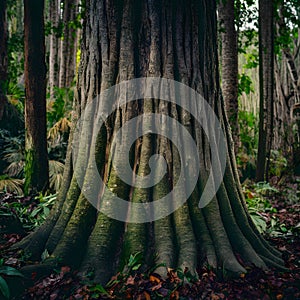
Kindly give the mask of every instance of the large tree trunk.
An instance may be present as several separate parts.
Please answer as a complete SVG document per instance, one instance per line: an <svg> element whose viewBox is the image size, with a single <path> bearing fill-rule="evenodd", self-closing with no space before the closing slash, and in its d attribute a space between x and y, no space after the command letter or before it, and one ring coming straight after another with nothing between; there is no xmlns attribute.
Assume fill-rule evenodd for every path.
<svg viewBox="0 0 300 300"><path fill-rule="evenodd" d="M229 123L231 127L235 148L235 153L237 153L239 148L239 134L238 111L238 45L237 34L235 26L234 0L228 0L219 2L218 8L218 12L221 29L221 56L222 72L221 76L222 82L222 91Z"/></svg>
<svg viewBox="0 0 300 300"><path fill-rule="evenodd" d="M274 29L273 16L274 12L273 1L265 1L261 0L259 3L259 70L260 92L260 103L259 126L259 137L257 163L256 181L264 181L268 180L268 175L270 156L271 147L273 135L274 95Z"/></svg>
<svg viewBox="0 0 300 300"><path fill-rule="evenodd" d="M46 74L45 55L44 32L44 21L43 17L44 1L24 0L24 35L25 57L25 127L26 131L25 140L25 193L42 191L47 188L49 179L48 168L47 146L46 133Z"/></svg>
<svg viewBox="0 0 300 300"><path fill-rule="evenodd" d="M76 144L79 140L79 148L75 160L70 142L66 163L63 186L60 191L57 202L46 222L31 235L23 240L18 246L23 248L37 261L46 248L50 255L40 268L58 264L70 265L83 271L94 271L96 281L106 282L130 253L142 252L145 266L153 265L153 254L158 253L158 263L163 262L170 267L188 267L192 273L200 265L206 263L227 273L239 274L246 271L245 266L251 264L264 268L268 266L280 266L283 262L278 251L274 250L258 233L247 212L236 169L232 144L219 87L216 32L215 1L158 1L154 0L132 1L108 1L88 0L86 4L86 18L83 30L82 52L75 117L80 116L88 105L96 105L92 110L86 110L86 121L96 118L115 101L93 101L94 97L117 83L140 77L154 77L174 79L191 87L205 98L218 116L226 138L226 166L224 180L211 201L206 205L209 198L205 198L199 210L198 205L200 196L209 195L203 193L207 182L211 164L218 164L218 160L214 161L214 150L210 154L208 139L203 129L189 111L155 96L129 102L125 105L117 104L116 109L105 121L105 126L89 128L90 124L83 123L82 130L73 132L70 139ZM187 162L194 157L180 157L181 148L171 142L178 137L182 148L188 153L188 146L173 127L168 127L166 122L161 123L160 134L153 134L147 129L149 125L145 114L155 113L165 120L167 115L180 122L194 139L199 155L199 177L191 195L174 213L168 215L169 205L184 200L186 190L196 177L189 173L195 166ZM122 217L127 214L138 223L124 222L106 216L116 213L112 191L119 197L129 201L134 206L159 199L174 191L182 173L186 175L186 185L175 193L171 202L155 211L165 217L143 223L136 211L121 210ZM157 184L142 188L124 183L116 173L125 169L128 156L135 173L142 177L152 172L162 175L163 163L150 170L149 161L155 153L164 156L166 163L166 173ZM138 129L145 129L144 136L136 137L136 141L124 157L119 147L126 147L131 136L125 133L121 136L122 140L113 145L113 139L120 128L133 118L140 115L144 116ZM94 198L102 211L97 211L87 199L98 184L92 163L96 157L97 167L107 187L97 202L98 194ZM208 109L199 102L190 101L191 110L194 116L202 111L204 123L211 122L204 112ZM166 98L175 91L162 85L162 99ZM90 137L99 131L94 149L90 142ZM135 91L129 89L120 95L126 99ZM210 136L210 143L217 142L220 136ZM77 180L84 176L82 191ZM171 139L166 139L165 134L171 134ZM151 86L150 92L159 86ZM215 181L220 174L214 174ZM144 214L146 221L150 216ZM75 172L75 176L72 169L73 162Z"/></svg>

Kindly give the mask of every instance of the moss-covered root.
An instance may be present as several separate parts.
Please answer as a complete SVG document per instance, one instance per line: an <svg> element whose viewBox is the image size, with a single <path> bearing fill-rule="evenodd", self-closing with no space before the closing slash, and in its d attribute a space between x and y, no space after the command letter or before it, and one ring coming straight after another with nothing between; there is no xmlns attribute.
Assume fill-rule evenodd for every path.
<svg viewBox="0 0 300 300"><path fill-rule="evenodd" d="M174 240L175 240L173 227L172 224L172 217L166 214L167 216L154 222L155 250L157 257L156 265L164 264L168 267L172 268L176 267L176 253L174 245ZM170 192L169 181L164 177L162 181L153 188L153 201L160 199ZM160 267L155 271L163 276L167 276L167 269L164 267ZM162 207L159 209L169 211L169 207Z"/></svg>
<svg viewBox="0 0 300 300"><path fill-rule="evenodd" d="M87 250L80 268L82 274L93 273L94 275L94 279L103 283L107 282L116 271L118 261L118 257L120 253L120 247L124 231L124 223L111 218L100 212L98 214L96 223L90 236L88 241ZM107 185L107 188L100 200L101 209L104 209L108 214L116 207L110 204L114 201L112 194L109 192L117 186L116 192L117 196L123 199L128 199L129 187L121 181L114 169L112 169L109 178Z"/></svg>
<svg viewBox="0 0 300 300"><path fill-rule="evenodd" d="M184 270L186 267L192 274L196 274L197 263L197 255L196 238L193 231L193 228L189 212L188 204L186 201L182 206L175 211L173 215L175 231L176 235L176 243L178 251L177 266ZM180 159L179 155L177 151L173 151L173 179L179 178L180 172L186 172L180 165ZM186 192L183 186L174 196L173 202L177 203L183 199L186 199ZM173 183L176 185L176 182Z"/></svg>
<svg viewBox="0 0 300 300"><path fill-rule="evenodd" d="M121 264L127 261L130 255L138 252L142 254L142 259L145 266L149 263L149 252L148 254L149 246L149 237L150 223L128 223L126 226L126 231L124 237L124 242L122 254L122 260ZM152 142L151 135L144 135L142 139L142 144L139 155L140 158L138 162L136 162L137 173L138 177L136 183L140 183L138 181L140 177L142 178L147 175L151 172L149 165L149 160L152 154ZM135 187L132 192L131 203L146 203L150 201L151 194L149 188L143 188ZM133 214L138 212L132 211L130 217L135 218Z"/></svg>

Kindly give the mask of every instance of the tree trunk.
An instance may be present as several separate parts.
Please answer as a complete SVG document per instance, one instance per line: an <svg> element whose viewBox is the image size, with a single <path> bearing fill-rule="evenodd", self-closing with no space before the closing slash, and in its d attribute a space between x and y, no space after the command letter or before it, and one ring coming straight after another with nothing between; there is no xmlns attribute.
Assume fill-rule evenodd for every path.
<svg viewBox="0 0 300 300"><path fill-rule="evenodd" d="M231 128L233 138L235 147L235 153L237 153L239 148L239 134L238 111L238 53L237 34L235 26L234 0L228 0L219 2L218 8L218 12L221 29L221 56L222 72L221 76L222 88L222 92L224 99L227 114Z"/></svg>
<svg viewBox="0 0 300 300"><path fill-rule="evenodd" d="M236 169L232 144L219 87L216 28L215 1L163 1L150 0L121 2L89 0L87 4L81 51L82 55L74 117L78 117L86 108L81 130L72 133L67 156L63 184L55 206L46 222L18 245L31 255L32 259L39 259L46 248L50 255L39 268L58 264L69 265L84 272L93 271L96 280L105 283L130 254L142 252L144 267L154 265L154 253L158 254L157 264L163 262L169 267L186 267L193 273L198 266L207 263L218 270L232 274L246 273L245 266L252 264L263 268L283 265L280 253L274 249L260 236L247 212ZM226 138L225 157L227 161L224 179L216 194L211 193L211 202L205 185L208 181L211 165L219 165L219 160L214 158L213 144L222 140L220 135L211 135L209 142L204 129L213 130L205 123L213 121L205 113L209 106L201 106L202 102L189 100L193 93L177 95L186 105L181 107L165 100L175 91L163 84L151 86L147 90L152 96L138 97L131 88L120 94L125 100L134 95L138 99L122 105L122 99L114 106L114 99L93 101L94 97L118 83L125 85L124 81L141 77L153 77L173 79L191 87L205 98L218 116ZM194 156L181 157L182 150L189 154L189 146L180 133L176 132L177 126L168 126L167 116L179 122L194 140L199 158L199 164L189 164ZM130 202L131 207L146 207L152 203L152 209L148 215L142 210L116 208L114 201L115 195ZM133 170L138 176L134 185L121 179L120 172L126 169L128 156ZM91 127L89 122L104 114L108 106L115 107L114 112L107 117L103 126ZM142 188L137 184L153 172L161 179L158 183ZM117 132L136 117L140 117L140 125L118 136ZM159 116L158 134L149 129L151 113ZM107 187L93 195L99 183L94 169L98 169ZM153 202L169 194L174 190L172 201L162 206ZM188 186L192 185L192 195L170 215L169 210L186 198ZM166 164L158 163L155 168L150 168L156 157L152 154L161 154ZM130 218L131 222L107 216L115 213ZM203 129L194 116L201 112L203 117ZM186 180L183 188L178 190L177 185L183 175ZM99 212L87 199L92 195ZM199 166L199 175L190 172ZM153 96L158 88L161 97ZM78 144L78 152L70 152ZM165 217L149 219L157 214ZM98 138L90 144L93 134ZM219 175L214 173L215 185ZM133 136L135 141L131 147L130 140ZM141 128L144 132L141 137L138 132ZM164 274L165 268L158 271ZM74 174L72 168L74 162Z"/></svg>
<svg viewBox="0 0 300 300"><path fill-rule="evenodd" d="M61 41L61 59L59 73L59 87L70 87L75 77L76 65L77 42L78 38L78 30L75 25L76 19L78 12L78 0L63 0L63 24L64 22L63 38Z"/></svg>
<svg viewBox="0 0 300 300"><path fill-rule="evenodd" d="M261 0L259 3L259 68L260 93L259 138L257 162L256 181L268 181L268 175L270 156L273 133L274 93L274 34L273 11L274 9L272 1L265 1Z"/></svg>
<svg viewBox="0 0 300 300"><path fill-rule="evenodd" d="M49 64L49 84L50 98L53 99L54 91L54 87L58 87L59 71L59 59L58 61L59 53L59 36L57 31L59 26L60 18L60 0L53 0L51 1L50 2L50 8L49 17L53 30L51 31L50 40Z"/></svg>
<svg viewBox="0 0 300 300"><path fill-rule="evenodd" d="M290 96L285 94L284 82L289 85L284 78L284 72L282 72L282 68L285 68L285 60L281 60L275 59L274 65L275 69L275 85L274 108L274 143L272 148L276 150L282 151L282 154L287 157L292 153L293 138L292 123L290 111Z"/></svg>
<svg viewBox="0 0 300 300"><path fill-rule="evenodd" d="M7 103L6 93L7 75L8 60L7 59L7 43L8 31L7 27L6 6L6 0L2 0L0 4L0 121L1 121L4 113L5 107Z"/></svg>
<svg viewBox="0 0 300 300"><path fill-rule="evenodd" d="M42 191L47 188L49 179L48 168L46 129L46 74L45 55L44 32L44 22L43 17L44 1L24 0L24 35L25 57L25 127L26 131L25 138L25 193Z"/></svg>

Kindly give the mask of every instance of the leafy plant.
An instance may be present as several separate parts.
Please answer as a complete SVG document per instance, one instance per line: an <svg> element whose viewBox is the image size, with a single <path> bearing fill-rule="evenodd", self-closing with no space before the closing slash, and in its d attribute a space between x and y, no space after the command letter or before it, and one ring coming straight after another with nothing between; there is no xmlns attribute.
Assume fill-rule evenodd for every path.
<svg viewBox="0 0 300 300"><path fill-rule="evenodd" d="M11 137L3 131L0 131L0 137L3 141L4 150L0 158L1 158L6 165L4 169L5 174L1 177L0 175L0 189L4 190L5 189L9 192L15 192L19 195L23 194L22 188L23 182L25 159L24 155L25 151L25 143L23 134L17 137ZM57 146L53 141L52 145L50 142L49 156L55 158L49 160L49 183L51 191L58 191L61 185L64 167L64 164L58 160L63 160L63 156L62 152L65 153L67 146L62 143L60 139L57 142ZM60 125L69 128L68 122L66 125ZM64 129L58 129L62 131Z"/></svg>
<svg viewBox="0 0 300 300"><path fill-rule="evenodd" d="M7 94L8 100L9 98L10 103L14 105L20 113L20 115L24 118L24 106L25 100L25 89L24 85L20 84L16 84L12 82L9 82L8 87Z"/></svg>
<svg viewBox="0 0 300 300"><path fill-rule="evenodd" d="M34 198L26 197L27 198L21 197L14 197L12 202L5 202L1 203L0 214L2 216L11 216L18 219L21 223L24 229L32 230L41 225L49 214L52 207L56 199L56 194L52 194L47 196L40 194Z"/></svg>
<svg viewBox="0 0 300 300"><path fill-rule="evenodd" d="M278 211L274 208L273 208L270 202L266 197L266 196L271 194L278 193L277 189L273 187L268 183L263 182L259 182L250 187L243 186L243 189L249 213L253 222L257 228L260 233L267 233L267 219L264 213L272 211L273 212ZM271 220L271 224L270 229L275 227L276 220L273 220L273 223Z"/></svg>
<svg viewBox="0 0 300 300"><path fill-rule="evenodd" d="M269 169L270 175L274 175L278 177L282 177L280 176L286 171L288 166L288 162L286 158L282 155L280 151L276 150L271 150L270 161L270 167Z"/></svg>
<svg viewBox="0 0 300 300"><path fill-rule="evenodd" d="M248 178L252 179L255 177L256 165L256 158L258 142L258 118L252 113L245 111L239 110L239 119L240 135L240 139L242 146L237 156L237 165L241 173L241 180L242 182Z"/></svg>
<svg viewBox="0 0 300 300"><path fill-rule="evenodd" d="M5 279L5 276L14 276L23 277L23 274L16 269L12 267L8 266L3 266L4 261L2 258L0 261L0 291L3 296L7 299L11 298L10 297L10 289Z"/></svg>
<svg viewBox="0 0 300 300"><path fill-rule="evenodd" d="M73 88L61 88L55 87L54 90L53 100L48 100L47 114L48 126L49 129L54 126L57 122L64 118L68 116L68 115L72 109L72 100L74 95L74 91Z"/></svg>
<svg viewBox="0 0 300 300"><path fill-rule="evenodd" d="M0 178L0 191L4 191L10 193L15 193L20 196L23 195L23 188L24 180L20 179L11 178L7 175L1 175Z"/></svg>
<svg viewBox="0 0 300 300"><path fill-rule="evenodd" d="M6 168L4 172L8 174L9 176L14 177L21 178L23 177L23 173L25 161L24 152L25 154L25 144L24 137L25 136L21 135L17 137L6 137L5 142L6 142L3 153L2 154L2 159L5 161L9 164Z"/></svg>
<svg viewBox="0 0 300 300"><path fill-rule="evenodd" d="M238 119L239 117L240 135L240 139L244 149L243 150L245 153L253 155L254 154L254 150L257 149L258 143L258 117L252 113L251 112L243 111L242 112L240 109Z"/></svg>
<svg viewBox="0 0 300 300"><path fill-rule="evenodd" d="M41 193L40 195L35 197L35 199L39 202L36 208L32 210L33 211L29 214L29 218L31 221L31 228L35 228L41 225L45 220L49 214L52 207L53 206L57 196L56 194L51 194L47 196L43 196Z"/></svg>
<svg viewBox="0 0 300 300"><path fill-rule="evenodd" d="M53 98L48 101L47 113L48 127L48 134L49 158L53 160L57 160L63 162L65 158L66 154L67 145L71 124L70 120L70 115L72 108L72 104L74 93L73 88L61 88L55 87L54 92Z"/></svg>
<svg viewBox="0 0 300 300"><path fill-rule="evenodd" d="M51 190L58 191L62 183L63 179L64 164L58 161L54 160L49 160L49 186Z"/></svg>

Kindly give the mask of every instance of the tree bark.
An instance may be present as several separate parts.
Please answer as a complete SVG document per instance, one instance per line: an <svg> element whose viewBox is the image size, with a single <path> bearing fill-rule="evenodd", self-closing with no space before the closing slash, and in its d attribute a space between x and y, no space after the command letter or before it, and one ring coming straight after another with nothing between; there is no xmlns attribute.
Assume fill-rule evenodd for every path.
<svg viewBox="0 0 300 300"><path fill-rule="evenodd" d="M259 137L257 162L256 181L268 181L268 175L270 156L273 134L274 94L274 29L273 16L274 12L273 1L265 1L261 0L259 3L259 66L260 92Z"/></svg>
<svg viewBox="0 0 300 300"><path fill-rule="evenodd" d="M143 267L154 265L153 253L159 254L156 263L164 262L168 267L186 267L193 273L198 266L207 263L218 270L234 275L246 272L245 266L253 264L259 267L276 266L280 268L283 263L280 253L268 244L259 234L248 214L238 178L231 138L219 87L217 52L216 1L169 1L165 0L121 1L106 1L88 0L81 49L82 53L74 118L78 118L94 97L117 83L140 77L155 77L173 79L188 85L204 97L215 111L225 132L227 147L227 162L224 179L216 195L206 207L198 209L198 201L207 180L211 164L210 146L203 129L188 111L168 102L154 98L139 99L118 107L101 128L89 128L89 123L79 131L72 131L73 142L80 141L73 174L72 165L73 156L70 143L66 162L64 183L55 206L45 224L18 244L35 259L40 260L41 254L46 248L50 255L39 268L61 264L79 268L83 273L92 271L97 281L105 283L128 258L129 254L140 252L143 256ZM170 117L180 122L195 140L200 158L200 172L197 184L189 199L173 213L155 221L144 223L130 223L117 220L97 211L87 199L85 192L93 189L97 182L92 173L92 167L82 168L96 156L97 167L108 188L100 198L100 206L108 211L113 208L111 192L133 203L143 203L157 200L170 193L175 187L180 174L192 167L187 164L184 168L180 160L186 162L187 158L179 157L179 150L162 134L169 131L175 138L176 132L164 123L161 128L162 135L147 133L136 139L129 152L129 159L134 172L143 177L150 172L149 160L153 154L161 154L165 159L167 171L158 184L147 188L134 187L121 180L116 170L123 170L128 157L117 151L112 141L118 130L134 117L142 116L141 127L147 126L147 119L144 115L151 112ZM93 130L100 130L96 142L96 155L91 155L90 139ZM87 120L92 120L96 116L98 107L86 113ZM84 176L83 189L79 189L78 174ZM173 200L185 196L185 190L179 190ZM125 145L129 137L124 134L118 144ZM153 171L158 174L163 165L159 164ZM100 105L106 106L112 103L100 101ZM173 91L163 90L164 96ZM165 273L166 269L160 269L159 273ZM181 141L182 148L188 146ZM167 205L162 210L168 209Z"/></svg>
<svg viewBox="0 0 300 300"><path fill-rule="evenodd" d="M76 60L78 36L78 30L76 27L74 28L75 21L78 13L78 0L63 0L63 24L64 22L63 38L61 41L61 59L59 71L59 87L62 88L66 87L70 87L75 77L76 67Z"/></svg>
<svg viewBox="0 0 300 300"><path fill-rule="evenodd" d="M59 36L56 30L51 30L50 41L49 64L49 84L50 98L53 99L54 91L54 87L58 87L59 83L58 78L59 80ZM60 0L54 0L50 1L50 8L49 17L51 24L52 27L58 29L59 24L60 20Z"/></svg>
<svg viewBox="0 0 300 300"><path fill-rule="evenodd" d="M25 184L24 188L26 193L42 191L47 188L49 179L47 151L46 126L46 74L45 55L44 32L44 21L43 17L44 1L24 0L24 35L25 57L25 128L26 132L25 137Z"/></svg>
<svg viewBox="0 0 300 300"><path fill-rule="evenodd" d="M8 62L7 57L7 46L8 30L7 26L6 5L6 0L2 1L1 0L0 7L0 121L1 121L4 113L5 107L7 103L6 93L7 75Z"/></svg>
<svg viewBox="0 0 300 300"><path fill-rule="evenodd" d="M237 32L235 28L234 0L219 1L218 12L221 30L221 57L222 71L221 76L222 88L222 92L224 99L227 114L231 128L235 147L235 153L237 153L239 148L239 134L238 111L238 55Z"/></svg>

